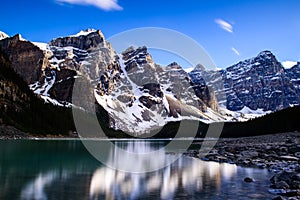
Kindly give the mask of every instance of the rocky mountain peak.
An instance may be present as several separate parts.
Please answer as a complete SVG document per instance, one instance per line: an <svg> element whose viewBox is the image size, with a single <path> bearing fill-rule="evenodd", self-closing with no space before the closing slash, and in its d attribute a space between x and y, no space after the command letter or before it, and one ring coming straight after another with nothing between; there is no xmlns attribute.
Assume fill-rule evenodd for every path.
<svg viewBox="0 0 300 200"><path fill-rule="evenodd" d="M144 46L136 48L131 46L124 51L122 53L122 58L124 62L126 71L137 70L138 68L142 68L146 66L146 64L153 64L153 61L151 56L148 52L147 47Z"/></svg>
<svg viewBox="0 0 300 200"><path fill-rule="evenodd" d="M0 40L0 46L3 50L8 56L11 62L14 69L23 79L27 84L33 83L39 79L42 73L42 68L47 65L47 61L45 60L43 51L39 48L30 42L23 39L20 34L16 34L15 36L7 38Z"/></svg>
<svg viewBox="0 0 300 200"><path fill-rule="evenodd" d="M2 39L1 42L1 43L4 48L7 47L11 47L15 46L18 42L23 41L25 41L20 34L17 34L12 37L7 37Z"/></svg>
<svg viewBox="0 0 300 200"><path fill-rule="evenodd" d="M238 63L227 68L226 70L230 72L232 76L239 76L239 74L250 72L252 73L256 73L261 76L266 75L273 75L279 73L283 73L284 69L282 65L281 64L272 53L272 52L266 50L259 53L256 57L242 61Z"/></svg>
<svg viewBox="0 0 300 200"><path fill-rule="evenodd" d="M258 57L275 57L273 53L272 52L268 50L263 50L265 51L261 51L258 55Z"/></svg>
<svg viewBox="0 0 300 200"><path fill-rule="evenodd" d="M199 64L198 63L194 69L196 71L205 71L205 67L203 65Z"/></svg>
<svg viewBox="0 0 300 200"><path fill-rule="evenodd" d="M193 70L190 74L194 83L203 83L203 78L208 85L223 85L223 87L217 90L218 92L216 93L218 100L221 104L226 105L227 109L234 111L240 111L244 109L249 109L255 111L259 109L263 111L274 111L288 107L291 105L296 105L300 103L299 98L300 90L298 80L300 74L300 70L298 71L296 66L290 69L284 69L282 65L270 51L262 51L255 57L242 61L223 70L212 72L200 72L200 70ZM221 77L216 75L221 74Z"/></svg>
<svg viewBox="0 0 300 200"><path fill-rule="evenodd" d="M171 62L173 63L168 64L168 66L173 67L181 66L176 62Z"/></svg>
<svg viewBox="0 0 300 200"><path fill-rule="evenodd" d="M83 50L86 50L91 51L95 48L100 47L105 45L105 39L103 33L99 30L88 29L84 31L81 31L75 35L64 37L57 38L53 40L51 40L49 44L50 46L63 47L67 47L69 46Z"/></svg>

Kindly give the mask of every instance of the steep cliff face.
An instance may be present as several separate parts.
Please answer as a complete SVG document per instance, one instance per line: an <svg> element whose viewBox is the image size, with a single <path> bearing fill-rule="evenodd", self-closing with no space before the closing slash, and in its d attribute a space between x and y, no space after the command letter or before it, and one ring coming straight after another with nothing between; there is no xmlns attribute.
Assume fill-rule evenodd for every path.
<svg viewBox="0 0 300 200"><path fill-rule="evenodd" d="M34 94L29 88L26 82L15 71L12 67L11 63L5 53L0 50L0 125L8 126L13 126L18 129L25 132L41 134L67 134L71 131L75 131L74 127L71 110L63 107L59 107L44 103L44 101ZM16 131L5 130L4 134L8 137L16 137Z"/></svg>
<svg viewBox="0 0 300 200"><path fill-rule="evenodd" d="M22 39L21 35L18 34L12 37L0 40L0 46L3 50L9 57L9 59L12 63L13 69L25 80L28 85L36 81L41 77L42 73L42 69L49 64L46 59L42 50L41 50L30 42Z"/></svg>
<svg viewBox="0 0 300 200"><path fill-rule="evenodd" d="M61 47L66 47L70 46L76 49L78 49L88 51L92 51L96 48L99 48L99 44L105 44L105 41L103 33L100 30L88 29L84 31L80 31L78 34L69 36L67 37L63 37L57 38L53 40L49 43L50 46Z"/></svg>
<svg viewBox="0 0 300 200"><path fill-rule="evenodd" d="M199 81L204 78L208 85L222 85L223 89L219 88L216 95L220 103L226 106L228 110L236 111L240 111L246 108L252 110L274 111L289 107L291 105L297 105L300 103L299 99L300 95L297 84L297 80L299 76L297 65L292 69L287 70L282 67L281 63L277 61L276 57L269 51L263 51L254 58L242 61L221 71L214 71L208 72L196 67L190 74L193 80Z"/></svg>
<svg viewBox="0 0 300 200"><path fill-rule="evenodd" d="M0 52L0 105L1 115L5 115L3 114L10 112L14 112L18 113L24 109L29 108L29 104L28 103L30 100L30 92L31 92L28 87L20 77L14 72L12 68L10 68L10 63L8 59L1 50ZM0 119L0 122L3 122L3 119Z"/></svg>
<svg viewBox="0 0 300 200"><path fill-rule="evenodd" d="M300 102L300 63L299 61L296 65L289 69L286 69L286 73L289 78L291 82L295 87L297 90L299 96L298 98L299 104Z"/></svg>

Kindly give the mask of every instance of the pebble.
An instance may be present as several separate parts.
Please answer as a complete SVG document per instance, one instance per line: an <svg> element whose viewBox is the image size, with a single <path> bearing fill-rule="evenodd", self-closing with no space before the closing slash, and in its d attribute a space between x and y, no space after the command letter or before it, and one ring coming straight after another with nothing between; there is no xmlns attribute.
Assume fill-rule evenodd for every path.
<svg viewBox="0 0 300 200"><path fill-rule="evenodd" d="M251 178L249 177L245 177L247 178L244 178L244 182L245 182L249 183L255 181Z"/></svg>
<svg viewBox="0 0 300 200"><path fill-rule="evenodd" d="M287 199L281 196L276 196L278 197L275 197L271 200L285 200Z"/></svg>

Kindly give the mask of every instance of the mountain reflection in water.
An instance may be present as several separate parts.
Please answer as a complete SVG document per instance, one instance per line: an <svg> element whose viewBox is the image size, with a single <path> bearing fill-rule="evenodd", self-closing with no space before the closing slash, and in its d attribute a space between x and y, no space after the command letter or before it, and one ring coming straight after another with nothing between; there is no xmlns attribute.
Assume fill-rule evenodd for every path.
<svg viewBox="0 0 300 200"><path fill-rule="evenodd" d="M222 199L226 198L241 199L265 199L271 196L266 189L269 183L270 174L265 170L241 168L230 164L221 164L213 162L204 162L199 159L183 156L171 164L159 170L147 173L131 173L113 169L105 166L96 160L89 154L80 141L0 141L0 199L33 199L37 200L56 199L76 199L80 200L87 199L182 199ZM110 149L107 158L107 162L127 165L127 169L131 166L148 169L150 165L165 162L175 156L173 152L157 151L156 156L146 157L140 160L134 157L122 156L121 152L115 149L120 148L126 151L144 153L160 149L167 142L163 141L141 141L114 141L118 147ZM254 183L246 183L242 181L247 175L255 179Z"/></svg>
<svg viewBox="0 0 300 200"><path fill-rule="evenodd" d="M108 168L102 167L95 171L92 177L90 187L90 194L93 199L102 195L110 197L114 199L122 196L127 198L140 197L145 193L156 191L162 199L168 199L172 198L179 187L187 192L192 194L194 192L203 190L203 182L205 181L210 182L211 187L219 188L221 183L221 179L225 178L229 179L236 174L237 168L233 165L225 164L221 165L217 163L205 162L195 159L180 158L179 161L170 166L169 166L164 169L157 172L146 174L140 174L128 173ZM183 166L181 162L185 162Z"/></svg>

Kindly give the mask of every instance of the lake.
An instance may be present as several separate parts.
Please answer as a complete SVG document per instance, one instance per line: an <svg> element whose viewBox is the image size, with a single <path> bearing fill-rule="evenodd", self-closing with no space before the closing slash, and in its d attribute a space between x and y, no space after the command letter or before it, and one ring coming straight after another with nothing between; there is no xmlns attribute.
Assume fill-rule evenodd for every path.
<svg viewBox="0 0 300 200"><path fill-rule="evenodd" d="M269 179L271 175L267 170L244 168L231 164L221 164L213 162L206 162L199 159L183 156L177 158L175 153L162 148L170 141L152 140L114 140L110 148L105 149L106 155L102 158L105 164L122 170L116 170L101 163L90 154L80 140L1 140L0 145L0 199L12 200L17 199L53 200L68 199L76 199L80 200L89 199L212 199L269 199L273 196L268 193ZM154 151L156 153L141 159L135 156L128 156L117 149L132 153L138 152L144 154ZM248 176L256 180L251 183L247 183L242 180ZM100 146L111 141L98 141L94 143ZM128 169L138 170L145 173L136 173L128 172ZM162 167L161 162L167 165ZM153 170L156 166L159 170ZM171 164L167 161L172 160Z"/></svg>

